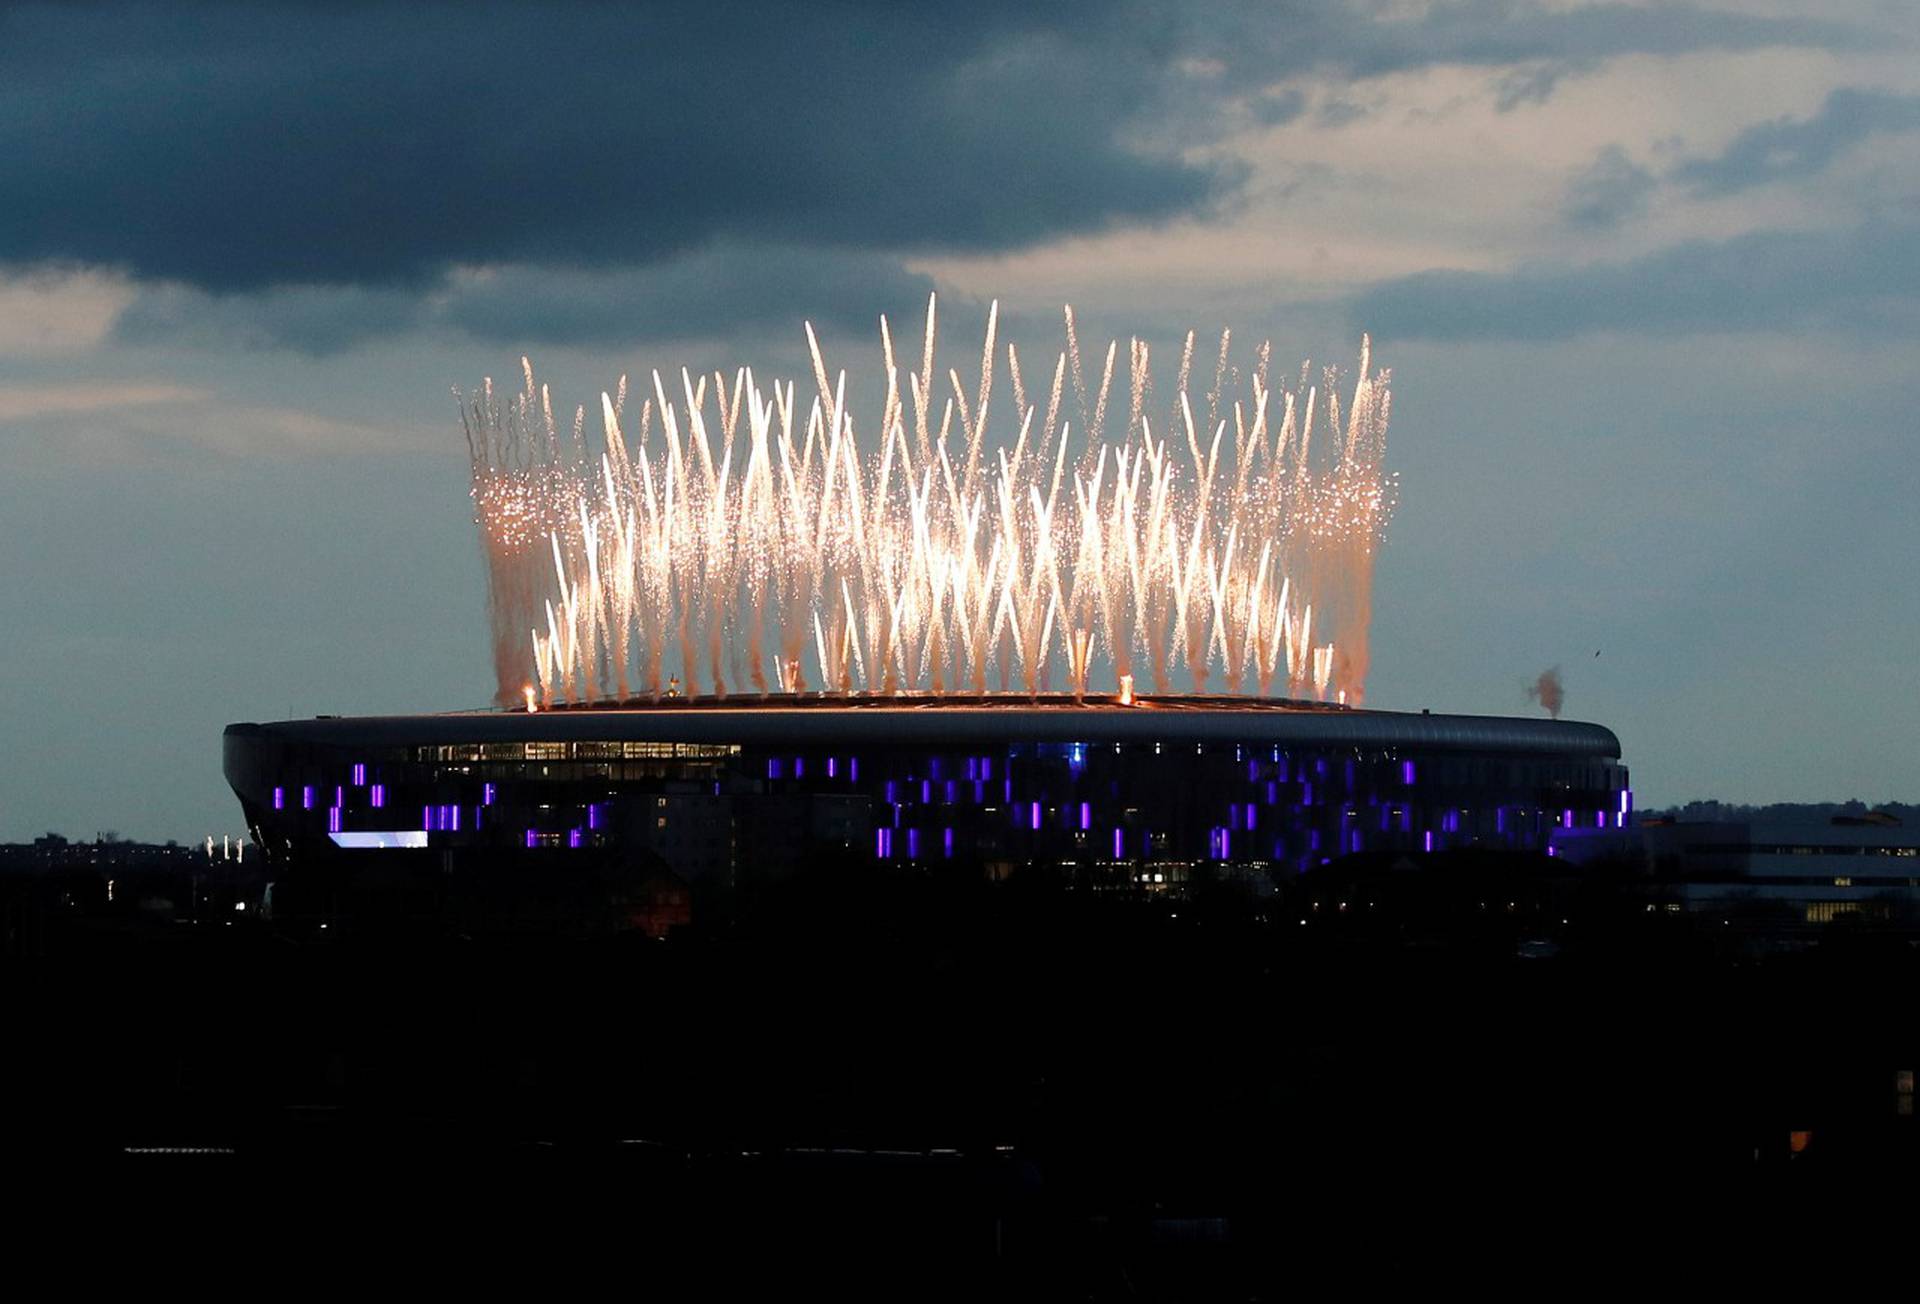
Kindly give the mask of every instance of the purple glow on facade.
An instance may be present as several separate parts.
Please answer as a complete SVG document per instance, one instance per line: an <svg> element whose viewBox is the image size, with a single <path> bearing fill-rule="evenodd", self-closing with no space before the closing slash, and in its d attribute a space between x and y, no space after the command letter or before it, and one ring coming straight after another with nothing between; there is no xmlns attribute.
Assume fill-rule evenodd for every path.
<svg viewBox="0 0 1920 1304"><path fill-rule="evenodd" d="M888 780L884 786L885 800L889 803L893 803L897 801L897 786L895 780Z"/></svg>
<svg viewBox="0 0 1920 1304"><path fill-rule="evenodd" d="M859 778L857 757L851 757L849 760L849 777L851 782L857 783Z"/></svg>
<svg viewBox="0 0 1920 1304"><path fill-rule="evenodd" d="M496 794L496 789L494 784L490 783L483 784L482 795L482 806L490 806L494 802Z"/></svg>
<svg viewBox="0 0 1920 1304"><path fill-rule="evenodd" d="M829 755L826 762L827 770L827 777L831 779L837 777L837 759Z"/></svg>
<svg viewBox="0 0 1920 1304"><path fill-rule="evenodd" d="M1091 804L1083 801L1080 805L1080 827L1083 831L1091 828Z"/></svg>
<svg viewBox="0 0 1920 1304"><path fill-rule="evenodd" d="M945 857L951 859L954 854L954 829L949 825L943 831L943 853Z"/></svg>
<svg viewBox="0 0 1920 1304"><path fill-rule="evenodd" d="M383 808L385 804L386 789L384 784L373 784L370 790L370 805L375 808Z"/></svg>
<svg viewBox="0 0 1920 1304"><path fill-rule="evenodd" d="M336 805L328 810L328 833L341 833L341 809Z"/></svg>
<svg viewBox="0 0 1920 1304"><path fill-rule="evenodd" d="M538 844L538 835L536 830L532 829L528 829L525 834L525 846L530 849L535 848Z"/></svg>
<svg viewBox="0 0 1920 1304"><path fill-rule="evenodd" d="M796 779L804 777L804 757L795 757L794 762L794 775Z"/></svg>
<svg viewBox="0 0 1920 1304"><path fill-rule="evenodd" d="M272 792L272 805L275 810L280 810L284 809L285 803L285 792L284 787L276 786Z"/></svg>
<svg viewBox="0 0 1920 1304"><path fill-rule="evenodd" d="M303 787L302 794L302 803L304 809L312 809L314 806L314 788L309 785Z"/></svg>
<svg viewBox="0 0 1920 1304"><path fill-rule="evenodd" d="M1113 831L1113 857L1117 860L1125 858L1123 829L1116 827Z"/></svg>
<svg viewBox="0 0 1920 1304"><path fill-rule="evenodd" d="M768 758L766 765L768 780L779 779L783 777L782 762L777 758Z"/></svg>
<svg viewBox="0 0 1920 1304"><path fill-rule="evenodd" d="M591 830L599 830L601 821L601 807L596 804L589 804L587 808L587 827Z"/></svg>
<svg viewBox="0 0 1920 1304"><path fill-rule="evenodd" d="M876 830L876 856L883 859L890 858L892 853L892 839L893 829L885 827Z"/></svg>
<svg viewBox="0 0 1920 1304"><path fill-rule="evenodd" d="M921 789L921 803L924 805L931 804L932 799L931 794L931 780L922 780Z"/></svg>
<svg viewBox="0 0 1920 1304"><path fill-rule="evenodd" d="M1563 810L1562 827L1573 828L1575 821L1574 811L1570 808Z"/></svg>
<svg viewBox="0 0 1920 1304"><path fill-rule="evenodd" d="M1042 818L1040 802L1032 802L1030 806L1030 823L1033 830L1041 829Z"/></svg>
<svg viewBox="0 0 1920 1304"><path fill-rule="evenodd" d="M1404 785L1411 786L1415 784L1416 768L1413 760L1404 760L1401 765L1402 781Z"/></svg>
<svg viewBox="0 0 1920 1304"><path fill-rule="evenodd" d="M582 832L579 828L569 829L568 838L568 844L570 848L577 849L581 847L583 841Z"/></svg>
<svg viewBox="0 0 1920 1304"><path fill-rule="evenodd" d="M919 830L911 827L907 832L907 853L909 859L917 859L919 855Z"/></svg>
<svg viewBox="0 0 1920 1304"><path fill-rule="evenodd" d="M355 763L351 769L353 786L364 786L366 782L366 767L364 763Z"/></svg>
<svg viewBox="0 0 1920 1304"><path fill-rule="evenodd" d="M1424 831L1424 850L1430 853L1433 849L1433 834L1431 830Z"/></svg>

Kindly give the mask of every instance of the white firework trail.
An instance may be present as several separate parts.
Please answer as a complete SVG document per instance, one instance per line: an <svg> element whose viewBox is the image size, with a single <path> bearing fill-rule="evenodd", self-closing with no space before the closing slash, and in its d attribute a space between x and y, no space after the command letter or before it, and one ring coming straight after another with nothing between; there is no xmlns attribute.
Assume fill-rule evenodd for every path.
<svg viewBox="0 0 1920 1304"><path fill-rule="evenodd" d="M806 331L814 390L803 410L793 382L762 384L751 370L680 377L675 393L656 371L636 421L628 410L626 380L601 399L598 451L590 451L584 408L566 430L554 420L551 397L523 359L524 388L504 400L490 381L460 407L472 458L472 492L488 568L498 703L528 707L687 696L817 692L930 695L1130 692L1140 662L1153 693L1206 692L1217 674L1230 692L1358 704L1364 699L1373 560L1395 495L1383 461L1390 408L1388 372L1373 372L1367 341L1344 405L1336 373L1275 392L1266 381L1270 345L1261 344L1245 396L1229 395L1230 335L1223 333L1202 422L1185 391L1195 343L1186 337L1169 430L1154 429L1148 346L1129 341L1127 429L1105 434L1118 342L1110 343L1091 390L1072 316L1044 395L1027 390L1015 347L1006 348L1018 423L1011 445L989 439L999 310L990 309L976 386L948 368L949 395L936 393L936 300L929 298L918 370L901 375L888 322L880 320L886 391L873 433L856 430L842 373L831 378L810 324Z"/></svg>

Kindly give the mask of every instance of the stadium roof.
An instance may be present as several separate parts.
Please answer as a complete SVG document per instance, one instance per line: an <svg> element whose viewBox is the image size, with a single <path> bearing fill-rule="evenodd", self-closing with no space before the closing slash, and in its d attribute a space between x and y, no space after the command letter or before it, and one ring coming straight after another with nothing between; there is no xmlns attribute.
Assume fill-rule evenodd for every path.
<svg viewBox="0 0 1920 1304"><path fill-rule="evenodd" d="M1076 703L1069 696L945 699L813 697L679 701L637 706L366 717L333 717L228 726L229 736L261 736L320 746L383 746L546 741L646 741L794 746L989 745L1023 742L1240 743L1619 758L1620 745L1613 732L1598 724L1557 720L1360 710L1242 698L1142 697L1129 706L1107 698Z"/></svg>

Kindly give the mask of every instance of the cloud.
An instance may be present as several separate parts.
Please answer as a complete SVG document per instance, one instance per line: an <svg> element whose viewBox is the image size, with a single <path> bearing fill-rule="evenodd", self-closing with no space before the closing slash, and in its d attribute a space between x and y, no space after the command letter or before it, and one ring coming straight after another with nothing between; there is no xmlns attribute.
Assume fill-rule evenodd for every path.
<svg viewBox="0 0 1920 1304"><path fill-rule="evenodd" d="M0 269L0 357L46 357L83 352L101 343L136 292L125 278L90 270L49 265L10 276Z"/></svg>
<svg viewBox="0 0 1920 1304"><path fill-rule="evenodd" d="M210 292L177 282L144 286L115 323L113 337L124 344L256 349L286 349L315 356L336 354L371 339L397 334L423 323L429 305L418 290L386 287L294 285L250 291Z"/></svg>
<svg viewBox="0 0 1920 1304"><path fill-rule="evenodd" d="M720 242L921 253L1012 249L1073 234L1207 213L1233 196L1244 174L1206 149L1243 116L1218 112L1299 75L1361 77L1446 63L1499 67L1539 63L1514 86L1515 103L1546 92L1555 69L1627 53L1861 44L1862 32L1827 22L1752 17L1684 6L1590 5L1569 10L1504 0L1433 4L1409 18L1377 15L1372 6L1220 0L1187 8L1144 3L905 5L847 0L824 8L785 4L331 6L295 3L182 7L143 3L0 7L0 265L64 259L220 294L285 285L360 285L429 291L451 267L516 263L619 268L652 264ZM383 306L309 301L314 331ZM271 338L299 337L299 323L282 318L261 328ZM1264 111L1293 112L1285 93Z"/></svg>
<svg viewBox="0 0 1920 1304"><path fill-rule="evenodd" d="M1231 173L1123 139L1166 75L1163 49L1129 46L1080 11L1030 18L1022 5L986 6L937 23L911 7L852 4L824 14L804 6L425 6L394 10L300 5L182 9L142 5L7 10L0 18L0 124L0 260L69 258L220 292L285 283L423 285L454 264L511 262L646 263L722 238L903 249L985 249L1201 210L1231 185Z"/></svg>
<svg viewBox="0 0 1920 1304"><path fill-rule="evenodd" d="M1572 267L1538 266L1503 272L1431 271L1380 283L1357 295L1350 306L1354 322L1384 339L1565 339L1597 331L1650 335L1813 329L1850 333L1871 329L1920 331L1920 225L1868 225L1843 231L1751 233L1723 241L1693 241L1634 260Z"/></svg>
<svg viewBox="0 0 1920 1304"><path fill-rule="evenodd" d="M323 358L408 332L439 331L494 343L522 345L631 345L682 339L731 340L750 337L769 328L796 331L804 318L825 332L870 333L880 311L918 311L934 288L932 278L906 270L896 258L834 248L723 245L690 252L652 265L600 267L528 265L456 269L428 287L292 286L214 293L176 282L144 287L115 326L114 338L126 344L281 350Z"/></svg>
<svg viewBox="0 0 1920 1304"><path fill-rule="evenodd" d="M1874 134L1920 130L1920 97L1849 88L1833 91L1815 115L1801 120L1781 118L1745 129L1717 156L1686 161L1675 168L1671 177L1703 196L1727 195L1775 181L1802 178L1818 173L1836 158Z"/></svg>
<svg viewBox="0 0 1920 1304"><path fill-rule="evenodd" d="M81 381L32 384L0 384L0 422L22 421L45 417L97 413L118 408L141 408L204 401L205 391L164 382Z"/></svg>
<svg viewBox="0 0 1920 1304"><path fill-rule="evenodd" d="M796 330L804 317L821 329L871 334L881 310L919 312L934 287L931 278L906 271L897 261L844 250L759 246L708 249L656 266L599 271L518 267L457 281L435 318L479 339L500 342L528 340L564 344L731 338L770 328Z"/></svg>
<svg viewBox="0 0 1920 1304"><path fill-rule="evenodd" d="M338 418L287 405L247 402L202 389L136 382L78 382L0 388L0 443L16 471L78 465L107 466L147 465L184 456L325 458L405 452L446 452L446 430L403 421L375 423Z"/></svg>
<svg viewBox="0 0 1920 1304"><path fill-rule="evenodd" d="M1609 145L1600 151L1593 161L1569 182L1561 213L1572 226L1594 229L1613 227L1643 211L1658 183L1651 172L1635 163L1619 145Z"/></svg>
<svg viewBox="0 0 1920 1304"><path fill-rule="evenodd" d="M1522 66L1498 79L1495 86L1497 111L1505 113L1525 105L1538 105L1548 100L1561 81L1567 77L1592 71L1598 64L1597 59L1584 58L1545 61Z"/></svg>

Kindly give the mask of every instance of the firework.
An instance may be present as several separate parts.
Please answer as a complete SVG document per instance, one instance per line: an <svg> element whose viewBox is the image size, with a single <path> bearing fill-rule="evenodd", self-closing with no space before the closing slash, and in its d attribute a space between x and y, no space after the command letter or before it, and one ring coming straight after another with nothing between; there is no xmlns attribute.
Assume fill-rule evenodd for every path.
<svg viewBox="0 0 1920 1304"><path fill-rule="evenodd" d="M901 370L887 320L880 320L886 391L871 434L850 412L844 372L831 378L810 325L811 394L790 381L761 384L750 369L665 380L655 372L635 414L626 381L563 425L527 363L521 389L505 397L489 382L461 409L472 458L472 492L488 569L498 703L538 707L673 696L822 692L876 694L1073 693L1215 691L1359 703L1364 694L1372 563L1394 496L1382 464L1389 414L1388 372L1373 372L1366 341L1344 405L1335 372L1271 387L1263 343L1244 394L1230 394L1230 336L1224 334L1200 417L1186 391L1194 338L1187 336L1173 401L1156 420L1148 346L1130 341L1126 429L1106 433L1117 340L1089 388L1072 315L1044 397L1028 392L1017 349L1006 346L1014 422L992 432L998 306L990 309L976 386L936 369L936 302L930 297L917 370Z"/></svg>

